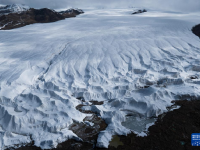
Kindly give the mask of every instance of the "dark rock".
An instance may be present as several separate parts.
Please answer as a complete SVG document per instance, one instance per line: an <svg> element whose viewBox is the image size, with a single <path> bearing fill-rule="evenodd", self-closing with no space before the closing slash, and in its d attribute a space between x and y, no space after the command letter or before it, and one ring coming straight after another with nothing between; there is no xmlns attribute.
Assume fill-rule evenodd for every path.
<svg viewBox="0 0 200 150"><path fill-rule="evenodd" d="M85 101L84 97L78 97L75 99L77 99L84 102Z"/></svg>
<svg viewBox="0 0 200 150"><path fill-rule="evenodd" d="M131 13L134 14L138 14L143 13L148 11L145 9L141 10L139 10L135 12Z"/></svg>
<svg viewBox="0 0 200 150"><path fill-rule="evenodd" d="M140 86L137 88L141 89L145 89L151 87L148 85L143 85L145 86Z"/></svg>
<svg viewBox="0 0 200 150"><path fill-rule="evenodd" d="M78 9L70 9L68 10L59 12L60 14L66 18L73 17L75 17L80 14L84 13L82 10Z"/></svg>
<svg viewBox="0 0 200 150"><path fill-rule="evenodd" d="M53 148L52 150L92 150L93 148L93 144L85 142L82 142L74 140L68 140L68 141L58 144L57 148ZM25 146L21 147L16 149L17 150L42 150L41 148L33 146ZM6 150L10 150L12 149L8 149Z"/></svg>
<svg viewBox="0 0 200 150"><path fill-rule="evenodd" d="M47 23L54 22L65 19L66 18L75 17L84 12L79 12L76 10L70 10L73 12L69 13L59 13L53 10L51 10L46 8L40 9L36 9L32 8L28 10L18 13L10 13L6 15L1 15L0 18L0 27L2 27L1 30L7 30L22 27L30 24L37 23Z"/></svg>
<svg viewBox="0 0 200 150"><path fill-rule="evenodd" d="M65 17L58 13L52 10L45 8L41 9L37 10L39 9L32 9L30 10L33 14L35 18L34 18L36 22L43 23L53 22L64 19Z"/></svg>
<svg viewBox="0 0 200 150"><path fill-rule="evenodd" d="M94 114L90 117L88 117L84 118L84 122L78 123L80 122L75 122L68 128L71 130L79 137L85 142L87 142L94 143L95 145L99 132L106 129L107 125L103 119L99 117ZM86 123L89 122L93 124L94 125L90 125Z"/></svg>
<svg viewBox="0 0 200 150"><path fill-rule="evenodd" d="M200 38L200 24L198 25L197 25L192 28L192 32L197 36Z"/></svg>
<svg viewBox="0 0 200 150"><path fill-rule="evenodd" d="M193 79L198 79L198 77L196 76L190 76L190 79L195 80Z"/></svg>
<svg viewBox="0 0 200 150"><path fill-rule="evenodd" d="M103 105L105 103L102 101L89 101L93 104L91 105Z"/></svg>
<svg viewBox="0 0 200 150"><path fill-rule="evenodd" d="M0 10L1 15L2 14L11 13L11 11L9 10Z"/></svg>

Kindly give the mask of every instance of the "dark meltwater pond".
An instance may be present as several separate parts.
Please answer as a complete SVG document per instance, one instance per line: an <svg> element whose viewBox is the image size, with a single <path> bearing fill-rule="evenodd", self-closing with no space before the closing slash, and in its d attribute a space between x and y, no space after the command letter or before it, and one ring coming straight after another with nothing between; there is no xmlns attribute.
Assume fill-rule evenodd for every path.
<svg viewBox="0 0 200 150"><path fill-rule="evenodd" d="M142 117L130 116L126 116L126 121L121 123L123 124L122 125L127 128L137 132L140 133L143 131L145 131L146 127L146 125L151 124L153 124L156 120L156 118L148 118Z"/></svg>

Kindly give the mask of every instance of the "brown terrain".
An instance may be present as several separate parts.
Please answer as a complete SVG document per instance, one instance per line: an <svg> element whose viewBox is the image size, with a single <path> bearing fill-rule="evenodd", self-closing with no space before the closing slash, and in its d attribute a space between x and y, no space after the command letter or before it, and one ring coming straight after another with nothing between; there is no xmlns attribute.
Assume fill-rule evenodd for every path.
<svg viewBox="0 0 200 150"><path fill-rule="evenodd" d="M45 23L54 22L68 18L75 17L80 14L84 12L80 11L79 11L72 9L70 11L56 12L56 11L45 8L41 9L36 9L32 8L28 10L18 13L8 13L10 14L0 16L0 27L4 27L0 29L3 30L7 30L22 27L30 24L37 23Z"/></svg>

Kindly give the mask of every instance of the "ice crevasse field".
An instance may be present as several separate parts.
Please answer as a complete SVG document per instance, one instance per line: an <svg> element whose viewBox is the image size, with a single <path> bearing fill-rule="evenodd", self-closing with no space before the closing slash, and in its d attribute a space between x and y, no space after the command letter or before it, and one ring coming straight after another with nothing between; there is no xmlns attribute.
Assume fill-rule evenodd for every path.
<svg viewBox="0 0 200 150"><path fill-rule="evenodd" d="M133 115L137 114L146 118L155 117L166 111L166 107L171 105L171 101L179 99L184 96L188 95L198 97L200 94L200 57L200 39L191 32L192 27L199 23L200 13L183 13L150 10L146 13L135 15L131 15L133 9L85 9L85 13L75 18L67 19L53 23L28 25L28 26L16 29L4 31L0 30L0 148L3 149L7 147L29 143L31 140L35 140L35 145L44 148L52 148L57 146L57 144L72 138L79 138L69 129L69 125L75 120L81 122L87 116L92 115L82 113L76 109L76 106L83 103L90 103L91 100L100 101L104 101L103 105L84 106L82 109L89 110L96 112L105 120L108 126L105 130L100 132L97 142L97 146L102 147L108 147L110 141L113 135L127 135L131 130L125 127L126 115ZM144 137L144 132L134 131ZM76 99L80 97L86 102ZM192 80L191 77L196 77L196 80Z"/></svg>

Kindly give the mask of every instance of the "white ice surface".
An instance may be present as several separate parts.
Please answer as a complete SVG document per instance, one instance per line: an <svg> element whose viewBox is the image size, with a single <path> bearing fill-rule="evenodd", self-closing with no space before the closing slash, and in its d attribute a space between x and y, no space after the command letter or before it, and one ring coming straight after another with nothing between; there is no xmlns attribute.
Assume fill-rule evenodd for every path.
<svg viewBox="0 0 200 150"><path fill-rule="evenodd" d="M191 28L199 22L200 13L181 13L150 11L146 13L135 15L130 14L134 11L130 9L110 9L98 10L86 9L84 14L75 18L71 18L53 23L29 25L25 27L6 31L0 31L0 124L1 128L0 141L0 149L19 144L29 143L31 139L35 141L35 145L44 148L50 148L54 147L59 143L71 138L77 138L75 134L67 128L74 120L81 121L87 116L74 108L82 102L75 98L82 96L87 101L94 100L101 101L105 101L103 105L87 107L85 109L98 112L108 125L106 130L101 132L98 138L98 146L107 147L111 139L113 134L125 135L131 131L122 126L121 122L125 121L125 114L138 113L147 117L152 116L156 116L167 110L166 107L172 104L170 102L180 95L187 94L199 96L200 86L200 80L191 80L188 76L195 75L200 77L200 39L191 32ZM148 88L142 89L146 85L152 85Z"/></svg>
<svg viewBox="0 0 200 150"><path fill-rule="evenodd" d="M0 3L0 11L3 11L8 10L12 13L17 13L31 9L30 8L30 7L23 4L16 4L6 5L8 6L2 5Z"/></svg>
<svg viewBox="0 0 200 150"><path fill-rule="evenodd" d="M29 9L30 9L30 7L23 4L11 4L13 5L9 5L9 9L10 9L14 12L18 12L25 11Z"/></svg>

